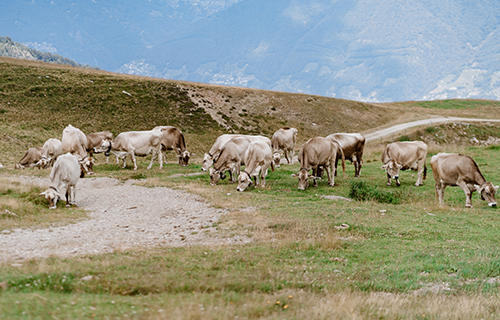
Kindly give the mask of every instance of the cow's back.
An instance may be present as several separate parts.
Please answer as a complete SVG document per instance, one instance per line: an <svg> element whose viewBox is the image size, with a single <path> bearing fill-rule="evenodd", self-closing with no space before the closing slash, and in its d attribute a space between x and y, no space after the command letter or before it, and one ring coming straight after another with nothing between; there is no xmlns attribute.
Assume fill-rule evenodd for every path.
<svg viewBox="0 0 500 320"><path fill-rule="evenodd" d="M78 160L75 156L70 153L68 153L58 157L51 171L50 177L51 181L60 180L68 182L73 185L77 183L75 182L79 179L81 171L80 166Z"/></svg>
<svg viewBox="0 0 500 320"><path fill-rule="evenodd" d="M86 156L87 140L86 135L80 130L70 125L68 125L63 131L62 140L61 140L63 152L67 152L78 155L82 160Z"/></svg>
<svg viewBox="0 0 500 320"><path fill-rule="evenodd" d="M439 179L445 183L455 185L459 179L468 182L484 179L475 161L470 157L462 154L446 153L438 153L431 158L431 166L435 179Z"/></svg>
<svg viewBox="0 0 500 320"><path fill-rule="evenodd" d="M323 137L315 137L307 141L301 148L299 152L299 160L302 167L309 169L315 166L320 165L324 165L328 163L330 159L334 156L336 157L335 146L331 140Z"/></svg>
<svg viewBox="0 0 500 320"><path fill-rule="evenodd" d="M399 164L401 164L404 168L408 168L418 160L425 160L427 152L427 146L424 142L420 141L413 141L409 142L395 142L387 145L383 152L381 160L384 164L391 160L395 160Z"/></svg>
<svg viewBox="0 0 500 320"><path fill-rule="evenodd" d="M359 156L363 154L364 147L365 143L365 139L364 136L358 133L335 133L326 137L328 138L337 141L339 145L342 149L346 160L352 160L352 156L355 155Z"/></svg>
<svg viewBox="0 0 500 320"><path fill-rule="evenodd" d="M101 131L103 132L99 132L91 133L86 136L87 140L87 148L86 146L87 151L88 151L96 147L100 146L102 140L113 140L113 134L109 131Z"/></svg>
<svg viewBox="0 0 500 320"><path fill-rule="evenodd" d="M247 168L248 167L253 169L256 166L264 162L272 162L272 151L270 146L266 142L257 140L253 141L249 144L245 154Z"/></svg>

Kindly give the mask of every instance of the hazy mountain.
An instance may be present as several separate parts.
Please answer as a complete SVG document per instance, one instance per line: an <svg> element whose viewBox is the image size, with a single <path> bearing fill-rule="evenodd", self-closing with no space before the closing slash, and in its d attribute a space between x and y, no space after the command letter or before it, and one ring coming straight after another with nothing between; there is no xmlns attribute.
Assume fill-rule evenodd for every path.
<svg viewBox="0 0 500 320"><path fill-rule="evenodd" d="M13 18L0 17L0 28L17 41L41 44L77 61L94 65L107 70L184 80L314 94L366 101L387 101L444 98L500 98L500 90L497 84L500 80L500 40L498 27L500 19L500 2L491 0L479 1L451 0L434 1L426 0L314 0L305 2L293 0L159 1L124 1L108 4L98 2L66 3L22 0L2 5L4 12L13 12Z"/></svg>

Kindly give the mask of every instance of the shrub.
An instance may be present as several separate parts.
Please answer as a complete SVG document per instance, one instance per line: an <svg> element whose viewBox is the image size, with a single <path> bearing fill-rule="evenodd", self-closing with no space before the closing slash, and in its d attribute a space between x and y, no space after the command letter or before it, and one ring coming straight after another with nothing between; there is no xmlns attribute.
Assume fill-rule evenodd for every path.
<svg viewBox="0 0 500 320"><path fill-rule="evenodd" d="M351 181L350 186L349 197L355 200L360 201L369 201L373 200L381 203L396 204L400 204L402 197L401 192L397 191L396 192L379 190L378 188L369 186L365 181Z"/></svg>

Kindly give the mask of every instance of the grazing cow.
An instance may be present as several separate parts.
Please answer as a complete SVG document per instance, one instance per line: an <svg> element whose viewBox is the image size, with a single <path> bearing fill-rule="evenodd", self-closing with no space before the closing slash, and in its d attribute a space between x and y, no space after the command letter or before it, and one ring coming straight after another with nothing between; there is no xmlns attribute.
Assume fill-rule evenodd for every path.
<svg viewBox="0 0 500 320"><path fill-rule="evenodd" d="M341 154L343 172L345 176L345 157L339 143L333 140L322 137L316 137L307 141L301 148L299 152L298 159L301 165L301 168L298 173L292 174L292 177L297 177L299 180L298 190L305 190L309 184L308 179L314 179L314 187L317 187L317 180L322 178L318 173L324 168L327 173L329 186L334 187L335 162L339 153ZM312 168L313 174L308 173Z"/></svg>
<svg viewBox="0 0 500 320"><path fill-rule="evenodd" d="M229 141L225 143L221 150L217 159L209 169L211 185L216 185L221 178L225 179L224 171L229 171L231 183L235 183L236 179L240 172L241 165L245 165L245 155L251 141L245 136L237 136L239 137L234 137Z"/></svg>
<svg viewBox="0 0 500 320"><path fill-rule="evenodd" d="M471 157L459 154L439 153L432 157L430 162L435 182L435 193L440 205L444 205L444 191L447 186L460 186L466 195L466 208L472 207L471 198L473 192L477 190L480 195L482 200L486 200L491 207L496 206L495 194L500 186L494 186L491 182L487 182L481 173L476 163Z"/></svg>
<svg viewBox="0 0 500 320"><path fill-rule="evenodd" d="M57 203L61 197L61 192L63 188L65 189L66 207L70 207L70 205L76 205L76 184L81 176L81 166L76 155L68 153L58 157L51 171L50 178L51 182L49 188L40 194L40 196L44 196L49 202L49 209L55 209Z"/></svg>
<svg viewBox="0 0 500 320"><path fill-rule="evenodd" d="M208 153L205 153L203 163L201 170L204 171L208 170L212 165L216 155L218 155L223 145L233 138L238 137L245 137L251 141L261 141L267 144L271 147L271 141L269 138L257 135L258 136L251 135L229 134L225 134L218 137L216 141Z"/></svg>
<svg viewBox="0 0 500 320"><path fill-rule="evenodd" d="M237 191L242 192L248 187L252 185L252 177L254 178L255 186L262 185L260 186L265 187L265 178L267 175L268 168L270 167L274 173L274 164L272 160L272 149L267 143L260 141L252 141L248 147L245 154L246 166L245 170L239 173ZM260 184L259 181L259 175L260 177Z"/></svg>
<svg viewBox="0 0 500 320"><path fill-rule="evenodd" d="M109 131L101 131L103 132L99 132L91 133L86 135L87 140L86 151L89 155L91 157L93 157L95 150L94 148L99 147L103 140L107 140L109 141L113 140L113 134ZM109 155L110 155L109 151L105 151L106 163L109 163Z"/></svg>
<svg viewBox="0 0 500 320"><path fill-rule="evenodd" d="M136 160L135 156L146 156L152 152L152 159L147 169L151 169L154 161L158 156L160 169L162 169L163 163L161 151L161 142L162 134L160 130L152 130L150 131L141 131L121 132L113 141L106 140L102 141L101 146L94 151L99 152L110 152L123 160L123 168L126 168L126 156L130 155L134 166L134 170L137 170Z"/></svg>
<svg viewBox="0 0 500 320"><path fill-rule="evenodd" d="M161 144L162 146L161 150L165 164L167 164L166 155L166 150L173 150L176 152L180 166L188 166L189 159L193 154L188 151L186 145L184 136L182 132L178 129L174 127L170 126L158 126L152 130L160 130L162 134Z"/></svg>
<svg viewBox="0 0 500 320"><path fill-rule="evenodd" d="M17 169L23 169L26 167L34 168L33 167L37 166L38 161L40 161L42 157L42 147L38 147L34 148L29 148L23 157L19 162L15 164L14 168Z"/></svg>
<svg viewBox="0 0 500 320"><path fill-rule="evenodd" d="M381 160L384 165L380 168L386 171L388 180L387 186L391 186L391 178L396 180L396 185L400 187L399 174L400 170L406 170L410 169L418 172L418 177L415 186L422 186L423 182L426 178L427 170L426 164L427 146L423 141L411 141L409 142L396 142L388 144L383 152Z"/></svg>
<svg viewBox="0 0 500 320"><path fill-rule="evenodd" d="M239 136L243 136L240 134L223 134L217 138L215 142L208 153L205 153L204 156L203 163L201 169L202 171L206 171L212 166L214 158L219 154L221 150L225 143L226 143L233 138Z"/></svg>
<svg viewBox="0 0 500 320"><path fill-rule="evenodd" d="M42 148L42 155L41 159L37 162L36 166L39 168L44 169L49 166L53 166L58 156L62 154L62 145L61 141L57 139L51 138L45 142Z"/></svg>
<svg viewBox="0 0 500 320"><path fill-rule="evenodd" d="M360 177L360 173L361 169L363 163L362 158L365 142L365 137L358 133L335 133L326 137L332 139L338 142L345 156L345 160L349 160L353 164L355 168L355 172L354 177ZM338 155L334 165L336 169L338 161L340 159L340 155Z"/></svg>
<svg viewBox="0 0 500 320"><path fill-rule="evenodd" d="M271 140L272 145L273 149L273 158L275 167L280 167L280 151L281 149L289 165L293 163L294 149L297 137L298 130L295 128L284 127L275 132Z"/></svg>
<svg viewBox="0 0 500 320"><path fill-rule="evenodd" d="M93 166L94 162L92 158L88 156L86 151L87 145L87 138L85 134L80 130L76 128L69 124L63 131L62 140L62 148L63 152L67 152L72 154L76 156L79 162L82 167L89 175L93 173Z"/></svg>

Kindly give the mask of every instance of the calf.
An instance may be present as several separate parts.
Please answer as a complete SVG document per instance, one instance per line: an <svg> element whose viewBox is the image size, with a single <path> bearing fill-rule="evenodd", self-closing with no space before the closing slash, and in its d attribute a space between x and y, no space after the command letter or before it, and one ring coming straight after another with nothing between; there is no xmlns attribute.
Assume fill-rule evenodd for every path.
<svg viewBox="0 0 500 320"><path fill-rule="evenodd" d="M387 186L391 186L391 178L396 180L396 185L400 187L399 175L399 171L410 169L418 172L418 177L415 186L422 186L423 182L426 178L427 170L426 164L427 146L423 141L412 141L410 142L395 142L387 145L382 155L381 161L385 164L380 168L386 171L388 181L387 182Z"/></svg>
<svg viewBox="0 0 500 320"><path fill-rule="evenodd" d="M65 191L66 207L70 207L70 205L76 205L76 184L82 172L79 162L76 156L68 153L58 157L51 171L50 178L51 181L48 189L40 194L40 196L44 196L49 202L49 209L55 209L57 203L61 197L60 193L64 187Z"/></svg>
<svg viewBox="0 0 500 320"><path fill-rule="evenodd" d="M466 195L466 208L472 207L471 198L473 192L477 190L482 200L486 200L491 207L496 206L495 194L500 186L494 186L491 182L487 182L480 171L476 163L471 157L459 154L439 153L432 157L430 162L435 182L435 193L440 205L444 205L444 191L447 186L460 186Z"/></svg>
<svg viewBox="0 0 500 320"><path fill-rule="evenodd" d="M255 186L262 185L260 186L265 187L265 178L267 175L268 168L271 167L274 173L274 165L272 159L272 151L269 145L261 141L252 141L249 146L245 154L246 167L244 171L239 173L237 191L242 192L248 187L252 185L252 177L254 178ZM259 184L259 175L261 181Z"/></svg>
<svg viewBox="0 0 500 320"><path fill-rule="evenodd" d="M299 152L298 158L301 165L300 171L291 176L299 178L299 183L298 190L304 190L309 186L309 179L314 179L314 187L317 187L317 180L321 179L319 173L324 168L327 173L329 186L334 187L335 163L335 161L339 152L341 155L343 171L345 175L345 158L342 150L338 142L322 137L316 137L307 141L301 148ZM308 173L312 168L313 174Z"/></svg>
<svg viewBox="0 0 500 320"><path fill-rule="evenodd" d="M285 127L280 129L273 134L271 141L273 149L273 159L275 167L280 167L280 158L281 154L280 151L281 149L289 165L293 163L294 148L296 143L298 129L294 128Z"/></svg>
<svg viewBox="0 0 500 320"><path fill-rule="evenodd" d="M15 164L14 168L17 169L25 169L23 168L28 167L32 168L35 167L42 157L42 147L38 147L34 148L29 148L23 157L19 162Z"/></svg>
<svg viewBox="0 0 500 320"><path fill-rule="evenodd" d="M42 155L41 159L37 162L36 166L42 169L49 167L47 166L53 166L58 157L62 154L62 145L61 141L57 139L52 138L47 140L44 144L42 148Z"/></svg>

